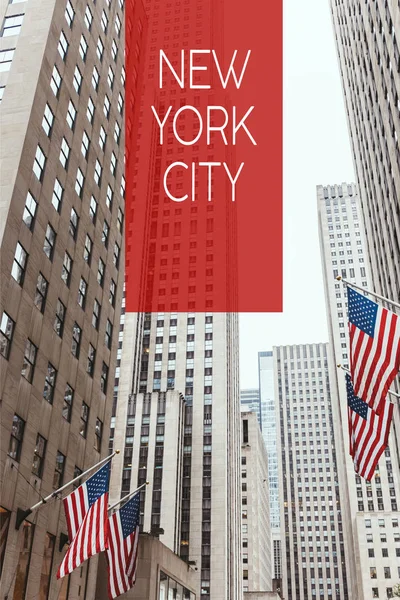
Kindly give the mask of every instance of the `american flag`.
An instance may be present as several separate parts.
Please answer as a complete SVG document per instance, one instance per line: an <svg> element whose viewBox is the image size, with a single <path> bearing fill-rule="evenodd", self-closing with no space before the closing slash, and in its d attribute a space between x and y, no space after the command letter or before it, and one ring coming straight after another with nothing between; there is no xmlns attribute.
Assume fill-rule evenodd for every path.
<svg viewBox="0 0 400 600"><path fill-rule="evenodd" d="M355 394L366 402L371 408L380 413L385 404L386 398L389 388L400 369L400 318L392 312L370 300L350 287L348 287L349 324L350 338L350 368Z"/></svg>
<svg viewBox="0 0 400 600"><path fill-rule="evenodd" d="M108 545L108 495L110 468L109 462L67 497L63 500L67 523L70 545L57 573L57 579L69 574L91 556L107 549Z"/></svg>
<svg viewBox="0 0 400 600"><path fill-rule="evenodd" d="M393 414L393 404L385 399L382 413L379 415L372 409L361 399L355 395L350 375L346 373L346 379L348 406L349 437L350 441L350 454L353 459L355 470L358 474L367 480L371 480L380 457L387 446L390 427Z"/></svg>
<svg viewBox="0 0 400 600"><path fill-rule="evenodd" d="M107 552L109 575L109 596L111 600L117 597L131 589L135 583L136 579L137 558L138 550L139 528L139 493L137 493L117 511L109 518L109 546Z"/></svg>

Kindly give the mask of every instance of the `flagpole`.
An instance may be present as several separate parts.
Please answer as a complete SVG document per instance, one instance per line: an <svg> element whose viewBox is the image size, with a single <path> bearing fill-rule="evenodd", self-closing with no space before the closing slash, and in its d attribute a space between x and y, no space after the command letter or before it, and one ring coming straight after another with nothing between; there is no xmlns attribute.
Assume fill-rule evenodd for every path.
<svg viewBox="0 0 400 600"><path fill-rule="evenodd" d="M115 508L115 507L124 502L141 490L143 488L148 485L150 484L147 480L146 482L133 491L131 492L108 508L109 512Z"/></svg>
<svg viewBox="0 0 400 600"><path fill-rule="evenodd" d="M363 292L373 296L399 309L400 309L400 304L393 301L376 293L355 284L345 279L341 276L337 276L335 280L341 281L346 285L350 286Z"/></svg>
<svg viewBox="0 0 400 600"><path fill-rule="evenodd" d="M65 489L77 481L78 481L95 469L99 467L112 459L115 455L119 454L120 450L115 450L112 454L108 456L89 468L88 469L47 496L28 509L24 510L20 508L17 509L17 513L16 522L15 528L18 530L23 521L35 510L56 496Z"/></svg>
<svg viewBox="0 0 400 600"><path fill-rule="evenodd" d="M337 367L342 369L344 371L349 374L351 374L350 370L343 366L344 365L338 364ZM390 394L397 398L400 398L400 394L398 394L395 392L389 389L388 392Z"/></svg>

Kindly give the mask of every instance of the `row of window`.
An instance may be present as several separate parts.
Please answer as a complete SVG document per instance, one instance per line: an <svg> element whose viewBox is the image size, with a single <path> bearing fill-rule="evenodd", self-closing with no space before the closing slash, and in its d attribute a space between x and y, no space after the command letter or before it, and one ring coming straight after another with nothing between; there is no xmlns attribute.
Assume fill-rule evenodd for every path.
<svg viewBox="0 0 400 600"><path fill-rule="evenodd" d="M19 462L21 454L25 428L25 421L15 413L13 421L9 445L8 454L13 460ZM37 433L35 448L32 463L32 473L38 477L42 477L47 444L47 440L41 435ZM57 489L62 485L65 465L65 455L57 450L56 463L53 480L53 488ZM86 403L82 402L79 433L82 437L86 439L88 426L90 409ZM95 450L100 453L103 430L103 424L101 420L97 418L95 426ZM73 392L71 387L67 385L66 396L69 394L68 402L70 402L68 409L70 414Z"/></svg>

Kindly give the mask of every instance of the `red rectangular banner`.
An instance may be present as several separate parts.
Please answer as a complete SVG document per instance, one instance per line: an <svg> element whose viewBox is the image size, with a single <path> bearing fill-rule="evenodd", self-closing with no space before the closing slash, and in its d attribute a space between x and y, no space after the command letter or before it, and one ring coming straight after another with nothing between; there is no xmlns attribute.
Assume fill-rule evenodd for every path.
<svg viewBox="0 0 400 600"><path fill-rule="evenodd" d="M140 0L127 0L126 20L126 311L138 312L269 312L282 311L282 3L251 0L245 4L236 0L173 0L166 2L147 0L143 8Z"/></svg>

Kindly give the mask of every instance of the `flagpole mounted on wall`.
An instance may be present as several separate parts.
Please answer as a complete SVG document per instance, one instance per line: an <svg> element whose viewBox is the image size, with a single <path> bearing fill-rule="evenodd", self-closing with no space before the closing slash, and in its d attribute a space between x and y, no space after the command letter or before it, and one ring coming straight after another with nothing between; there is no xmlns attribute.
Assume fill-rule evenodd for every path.
<svg viewBox="0 0 400 600"><path fill-rule="evenodd" d="M340 275L336 277L336 281L340 281L344 284L354 288L362 292L370 295L399 309L400 309L400 304L392 300L382 296L372 291L357 285L345 279L341 276Z"/></svg>
<svg viewBox="0 0 400 600"><path fill-rule="evenodd" d="M62 486L58 489L41 500L30 508L25 510L20 508L17 509L16 520L15 528L18 530L25 519L35 510L46 504L50 500L57 497L62 491L71 485L80 480L88 474L97 468L111 460L115 455L119 454L120 450L116 450L110 455L100 461L73 479Z"/></svg>

